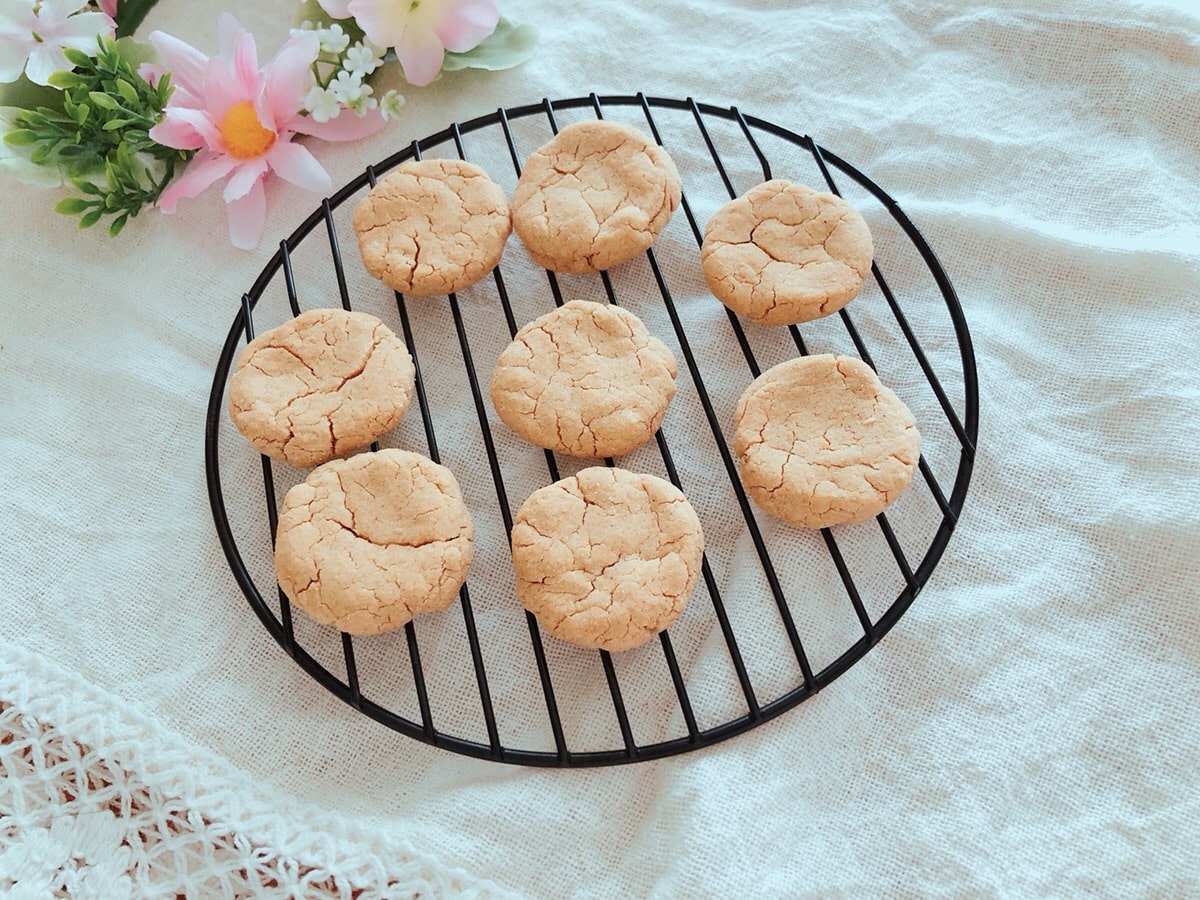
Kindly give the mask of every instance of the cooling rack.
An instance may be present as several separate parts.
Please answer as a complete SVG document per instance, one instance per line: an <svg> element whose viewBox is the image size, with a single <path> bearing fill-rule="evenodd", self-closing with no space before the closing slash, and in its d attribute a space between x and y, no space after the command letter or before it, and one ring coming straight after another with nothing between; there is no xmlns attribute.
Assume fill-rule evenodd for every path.
<svg viewBox="0 0 1200 900"><path fill-rule="evenodd" d="M296 663L334 696L397 732L446 750L503 763L565 767L631 763L700 749L767 722L815 695L854 665L894 627L927 583L957 524L971 477L978 426L976 371L970 336L955 290L930 246L896 202L870 178L810 138L736 109L638 94L542 100L451 125L374 164L326 200L285 240L243 297L216 364L206 421L206 477L216 528L232 573L262 625ZM233 431L226 414L228 377L242 344L267 323L336 304L384 315L404 339L415 362L419 423L410 410L399 442L438 461L449 455L475 513L494 524L477 532L476 564L455 605L386 636L353 637L316 626L294 610L275 582L270 560L281 494L305 475L258 455ZM681 620L649 644L618 656L563 645L542 633L533 616L518 608L504 566L513 512L531 489L576 471L581 463L513 442L484 396L496 353L524 323L574 291L634 308L682 357L679 392L655 441L622 466L660 472L693 499L709 537L700 584ZM482 161L492 177L512 185L527 155L572 117L618 118L649 132L675 158L684 179L681 209L645 257L584 281L531 268L514 236L493 276L457 296L416 301L363 281L346 214L383 172L426 153ZM762 515L746 498L728 445L729 414L741 388L775 361L810 352L856 352L913 406L924 441L918 478L893 507L870 523L817 532L788 528ZM821 183L837 194L852 188L876 239L876 261L862 295L828 320L772 330L744 322L705 292L697 275L705 212L772 176ZM889 258L904 275L894 288L884 276ZM445 412L454 401L470 411L466 419L447 419ZM258 500L245 495L249 480L262 482ZM324 269L328 288L307 287Z"/></svg>

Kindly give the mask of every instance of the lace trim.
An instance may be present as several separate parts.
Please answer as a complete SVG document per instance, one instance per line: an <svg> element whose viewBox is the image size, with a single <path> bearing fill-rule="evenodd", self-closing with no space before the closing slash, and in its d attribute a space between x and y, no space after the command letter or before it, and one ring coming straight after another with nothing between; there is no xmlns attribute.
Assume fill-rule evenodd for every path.
<svg viewBox="0 0 1200 900"><path fill-rule="evenodd" d="M485 898L510 895L490 883L446 867L405 843L369 831L336 815L272 793L219 758L193 747L152 721L140 719L118 700L22 649L0 643L0 894L8 898L174 896L374 898L461 896ZM301 833L295 823L321 821L320 833Z"/></svg>

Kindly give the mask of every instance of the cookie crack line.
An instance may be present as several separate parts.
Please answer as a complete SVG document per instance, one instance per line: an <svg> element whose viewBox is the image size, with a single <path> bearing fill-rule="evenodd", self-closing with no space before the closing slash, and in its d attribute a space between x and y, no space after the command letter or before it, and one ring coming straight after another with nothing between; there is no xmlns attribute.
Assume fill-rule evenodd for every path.
<svg viewBox="0 0 1200 900"><path fill-rule="evenodd" d="M376 547L403 547L418 549L439 544L449 544L463 539L465 536L463 531L453 536L444 538L430 538L418 541L383 541L367 537L361 534L354 528L341 523L336 523L342 530L348 532L357 539Z"/></svg>

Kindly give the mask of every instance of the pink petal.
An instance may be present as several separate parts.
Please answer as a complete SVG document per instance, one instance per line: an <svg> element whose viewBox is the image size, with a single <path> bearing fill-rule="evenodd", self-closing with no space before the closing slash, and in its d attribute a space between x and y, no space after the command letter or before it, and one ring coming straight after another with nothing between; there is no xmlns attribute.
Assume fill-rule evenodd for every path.
<svg viewBox="0 0 1200 900"><path fill-rule="evenodd" d="M172 83L185 89L192 95L203 97L204 71L208 58L193 47L161 31L154 31L149 35L149 39L165 69L171 72Z"/></svg>
<svg viewBox="0 0 1200 900"><path fill-rule="evenodd" d="M395 47L401 40L411 19L408 4L397 2L397 0L349 0L346 8L371 42L380 47Z"/></svg>
<svg viewBox="0 0 1200 900"><path fill-rule="evenodd" d="M158 143L177 149L199 149L205 146L217 147L221 145L220 133L205 111L192 109L168 107L162 121L150 129L149 136Z"/></svg>
<svg viewBox="0 0 1200 900"><path fill-rule="evenodd" d="M395 51L404 73L406 80L415 86L424 86L429 84L441 69L444 57L444 47L437 35L431 32L415 32L409 28L395 46Z"/></svg>
<svg viewBox="0 0 1200 900"><path fill-rule="evenodd" d="M473 48L494 32L499 20L499 13L494 0L466 0L455 6L451 13L438 24L435 31L447 50L454 52L464 52Z"/></svg>
<svg viewBox="0 0 1200 900"><path fill-rule="evenodd" d="M193 159L183 174L171 183L159 198L158 204L163 213L173 213L179 200L194 198L212 184L230 172L236 165L236 161L227 156L202 152Z"/></svg>
<svg viewBox="0 0 1200 900"><path fill-rule="evenodd" d="M266 158L259 158L239 163L226 185L223 194L224 200L228 203L233 202L245 196L260 179L268 172L268 164Z"/></svg>
<svg viewBox="0 0 1200 900"><path fill-rule="evenodd" d="M272 170L285 180L303 189L320 193L328 192L332 186L331 178L314 156L304 147L295 143L279 141L275 144L267 154L266 158Z"/></svg>
<svg viewBox="0 0 1200 900"><path fill-rule="evenodd" d="M205 68L203 94L206 108L214 121L218 122L223 121L230 108L237 103L255 100L255 93L246 91L242 84L231 71L228 63L220 57L212 57Z"/></svg>
<svg viewBox="0 0 1200 900"><path fill-rule="evenodd" d="M218 51L221 56L231 60L234 55L237 36L245 31L243 27L232 13L225 12L220 14L217 21L218 37Z"/></svg>
<svg viewBox="0 0 1200 900"><path fill-rule="evenodd" d="M316 122L311 116L298 118L289 124L289 128L300 134L310 135L319 139L329 141L354 141L378 132L387 124L377 109L369 111L361 117L351 110L344 109L338 116L324 123Z"/></svg>
<svg viewBox="0 0 1200 900"><path fill-rule="evenodd" d="M296 115L313 79L311 67L319 52L319 40L313 32L306 32L289 39L282 47L269 66L264 90L265 110L277 129L282 128L287 121Z"/></svg>
<svg viewBox="0 0 1200 900"><path fill-rule="evenodd" d="M236 37L233 59L234 72L238 81L249 96L256 96L262 87L262 78L259 73L255 41L253 35L248 32L243 32Z"/></svg>
<svg viewBox="0 0 1200 900"><path fill-rule="evenodd" d="M262 234L266 217L266 198L262 180L254 182L249 192L239 199L227 204L230 240L238 249L251 250L257 246Z"/></svg>
<svg viewBox="0 0 1200 900"><path fill-rule="evenodd" d="M338 19L343 19L351 17L348 7L349 0L318 0L319 5L333 18Z"/></svg>

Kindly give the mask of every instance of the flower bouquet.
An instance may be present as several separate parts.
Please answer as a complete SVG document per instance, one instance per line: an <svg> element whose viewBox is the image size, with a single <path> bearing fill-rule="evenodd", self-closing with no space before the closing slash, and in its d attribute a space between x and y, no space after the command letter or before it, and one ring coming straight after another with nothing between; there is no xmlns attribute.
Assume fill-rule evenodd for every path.
<svg viewBox="0 0 1200 900"><path fill-rule="evenodd" d="M181 200L193 198L214 184L223 183L231 243L246 250L258 245L266 219L266 182L274 176L302 189L324 193L331 189L330 177L306 144L308 140L353 141L374 133L401 114L405 98L394 89L377 96L371 77L385 65L398 64L408 85L425 86L446 72L467 68L501 69L520 64L531 56L536 35L530 26L512 24L500 16L494 0L308 0L298 6L297 25L271 60L260 65L255 38L228 13L218 19L218 53L210 57L179 38L154 30L143 43L132 36L156 0L0 0L0 173L41 187L67 189L56 210L77 217L82 229L106 220L112 236L149 205L172 214Z"/></svg>

